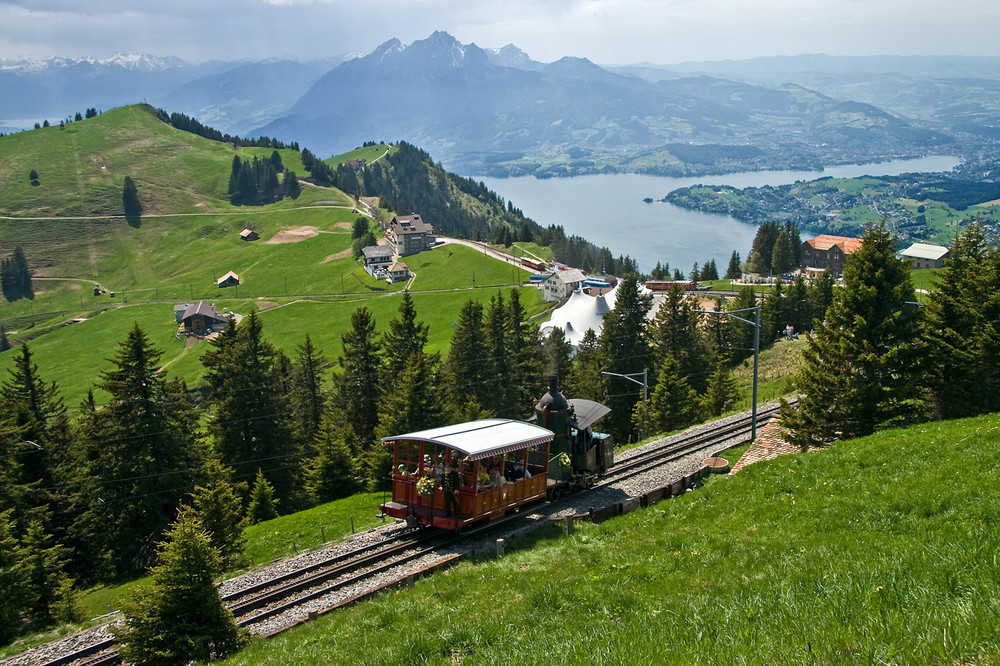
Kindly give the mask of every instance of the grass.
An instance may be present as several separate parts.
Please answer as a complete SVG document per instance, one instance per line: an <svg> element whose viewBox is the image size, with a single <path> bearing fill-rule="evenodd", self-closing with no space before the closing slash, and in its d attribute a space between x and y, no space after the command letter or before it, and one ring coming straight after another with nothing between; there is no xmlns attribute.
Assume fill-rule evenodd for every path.
<svg viewBox="0 0 1000 666"><path fill-rule="evenodd" d="M761 463L682 497L597 525L580 525L574 536L561 539L555 529L509 544L506 558L472 560L414 586L326 617L245 650L226 663L271 665L301 663L407 664L459 664L551 663L555 658L566 664L815 663L997 663L1000 566L994 556L1000 544L1000 473L995 466L973 464L1000 456L1000 416L932 424L837 444L827 450ZM978 475L970 480L970 462Z"/></svg>

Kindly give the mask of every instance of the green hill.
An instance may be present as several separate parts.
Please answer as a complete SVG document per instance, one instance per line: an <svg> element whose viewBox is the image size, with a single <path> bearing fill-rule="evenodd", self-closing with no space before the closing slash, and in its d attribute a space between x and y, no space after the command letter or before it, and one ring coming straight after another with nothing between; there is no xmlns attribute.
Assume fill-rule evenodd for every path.
<svg viewBox="0 0 1000 666"><path fill-rule="evenodd" d="M395 310L395 299L384 299L404 289L405 283L391 285L368 276L351 254L351 227L359 215L353 198L336 189L303 182L299 197L261 206L233 206L226 194L233 158L270 157L271 148L239 148L182 131L162 122L151 107L130 105L86 120L0 137L0 241L0 256L22 246L32 272L35 298L0 304L0 324L14 341L30 340L45 378L59 381L71 406L79 401L132 321L139 321L165 353L163 360L173 374L194 382L201 376L200 355L204 342L188 350L177 337L172 305L205 299L238 313L275 308L265 316L268 338L291 354L308 332L322 352L336 359L351 311L364 304L372 309L383 325ZM433 325L435 349L445 348L460 304L471 296L488 299L487 289L420 295L419 291L507 285L525 280L526 274L466 248L449 246L411 258L417 277L412 284L420 316ZM135 181L144 210L139 225L132 226L122 217L121 189L126 175ZM278 150L285 167L307 177L297 150ZM240 275L240 286L219 290L215 280L231 270ZM522 300L533 312L542 308L536 290L526 290ZM238 233L250 225L261 240L242 242ZM0 354L0 373L8 366L10 354ZM37 186L28 179L32 169L38 172ZM104 289L95 295L95 283Z"/></svg>
<svg viewBox="0 0 1000 666"><path fill-rule="evenodd" d="M572 538L561 537L558 528L508 545L505 558L481 557L405 589L336 613L251 647L224 663L277 665L321 662L363 664L542 664L558 659L567 664L667 664L996 663L1000 532L1000 475L991 465L973 464L1000 456L1000 417L993 415L974 419L928 424L836 444L826 450L759 463L730 478L716 478L703 488L599 525L580 524Z"/></svg>

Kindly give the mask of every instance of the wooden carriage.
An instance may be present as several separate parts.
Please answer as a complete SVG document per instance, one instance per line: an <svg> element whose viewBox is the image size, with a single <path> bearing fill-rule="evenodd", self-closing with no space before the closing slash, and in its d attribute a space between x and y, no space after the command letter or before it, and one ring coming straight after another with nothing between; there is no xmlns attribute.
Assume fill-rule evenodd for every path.
<svg viewBox="0 0 1000 666"><path fill-rule="evenodd" d="M485 419L384 438L381 443L394 446L392 473L392 499L381 506L383 513L415 525L431 525L448 529L459 529L471 523L498 518L513 508L545 498L549 460L549 447L555 433L538 425L509 419ZM461 483L455 493L459 510L448 515L442 483L447 468L454 463ZM496 488L487 480L492 467L507 480ZM427 478L433 479L433 492L430 481L420 481Z"/></svg>

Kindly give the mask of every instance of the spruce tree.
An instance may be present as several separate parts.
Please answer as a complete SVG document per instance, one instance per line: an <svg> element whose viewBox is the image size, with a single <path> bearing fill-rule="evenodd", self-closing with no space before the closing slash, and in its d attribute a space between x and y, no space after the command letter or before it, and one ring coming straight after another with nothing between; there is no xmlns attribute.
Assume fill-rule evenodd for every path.
<svg viewBox="0 0 1000 666"><path fill-rule="evenodd" d="M6 645L22 631L22 608L24 601L24 589L25 571L21 564L12 516L13 510L0 511L0 590L3 590L4 600L0 605L0 645Z"/></svg>
<svg viewBox="0 0 1000 666"><path fill-rule="evenodd" d="M248 639L247 633L238 627L231 613L219 598L213 578L220 570L220 557L193 511L185 510L179 514L158 551L159 564L151 570L151 584L122 606L125 623L111 629L125 663L148 666L175 666L193 661L204 662L222 658L237 651Z"/></svg>
<svg viewBox="0 0 1000 666"><path fill-rule="evenodd" d="M279 501L274 496L274 489L262 472L258 470L250 498L247 514L250 524L256 524L277 517L277 505Z"/></svg>
<svg viewBox="0 0 1000 666"><path fill-rule="evenodd" d="M305 482L306 490L316 503L324 503L347 497L356 492L358 488L355 470L355 463L351 452L352 448L348 440L353 434L350 430L336 425L329 419L324 419L315 441L316 454L308 463L305 474Z"/></svg>
<svg viewBox="0 0 1000 666"><path fill-rule="evenodd" d="M648 411L643 412L644 406L642 402L638 403L633 411L633 428L640 429L645 425L649 433L659 433L672 431L689 425L695 418L699 410L699 406L697 394L681 373L679 363L670 355L661 358L657 372L658 381L648 400Z"/></svg>
<svg viewBox="0 0 1000 666"><path fill-rule="evenodd" d="M139 199L137 189L131 177L125 176L122 194L123 209L126 219L131 225L136 226L138 225L143 209Z"/></svg>
<svg viewBox="0 0 1000 666"><path fill-rule="evenodd" d="M209 536L212 547L218 551L223 565L228 568L239 564L244 556L246 540L244 531L250 521L244 515L241 497L246 494L246 484L242 482L238 484L232 483L232 470L224 466L216 457L208 457L202 469L203 483L196 486L191 496L191 509Z"/></svg>
<svg viewBox="0 0 1000 666"><path fill-rule="evenodd" d="M343 353L339 361L342 370L334 378L335 389L333 403L346 423L350 425L358 441L364 446L372 445L378 421L378 403L381 393L379 378L382 359L374 318L366 307L360 307L351 316L351 329L342 335Z"/></svg>
<svg viewBox="0 0 1000 666"><path fill-rule="evenodd" d="M937 417L946 419L963 417L995 411L1000 403L1000 385L997 381L1000 370L1000 331L997 293L1000 287L996 248L991 248L981 223L975 222L957 232L946 268L941 272L927 300L923 330L928 349L924 370L925 384L930 388Z"/></svg>
<svg viewBox="0 0 1000 666"><path fill-rule="evenodd" d="M88 412L80 430L86 471L83 492L101 532L95 536L109 555L114 572L122 572L148 566L154 556L153 544L169 524L184 493L192 487L200 456L196 433L198 420L179 382L165 380L158 370L162 353L153 346L144 331L135 323L111 360L112 369L102 372L98 387L110 395L110 401L99 410Z"/></svg>
<svg viewBox="0 0 1000 666"><path fill-rule="evenodd" d="M649 301L639 293L637 276L629 273L618 285L614 309L605 315L600 341L601 354L606 363L607 371L623 375L640 373L649 368L652 360L646 314L649 308ZM605 376L607 404L612 410L605 422L610 432L621 443L636 434L631 422L631 415L636 402L641 399L642 389L626 379L616 376Z"/></svg>
<svg viewBox="0 0 1000 666"><path fill-rule="evenodd" d="M507 309L508 344L511 356L509 369L512 394L509 399L513 407L515 418L523 417L530 413L534 400L546 385L544 377L544 360L541 341L537 325L527 321L527 314L520 300L520 289L511 289Z"/></svg>
<svg viewBox="0 0 1000 666"><path fill-rule="evenodd" d="M588 329L580 343L571 365L569 375L563 385L565 394L572 397L599 401L604 400L604 378L601 374L604 362L601 352L598 338L593 329Z"/></svg>
<svg viewBox="0 0 1000 666"><path fill-rule="evenodd" d="M449 408L455 413L462 412L466 403L472 401L481 406L487 403L480 397L485 392L486 380L489 370L488 349L483 321L483 308L481 304L470 299L461 308L452 339L450 351L445 365L448 378L447 384Z"/></svg>
<svg viewBox="0 0 1000 666"><path fill-rule="evenodd" d="M202 355L202 362L208 370L206 378L211 388L209 399L212 410L209 430L213 437L215 449L220 455L223 463L233 468L235 479L248 479L260 469L274 486L277 494L290 508L294 508L300 473L297 463L302 451L293 433L286 369L288 365L285 355L263 338L263 322L254 310L237 326L232 322L213 342L213 348Z"/></svg>
<svg viewBox="0 0 1000 666"><path fill-rule="evenodd" d="M312 345L311 338L307 333L304 343L298 347L296 359L292 372L292 385L290 397L295 435L304 446L308 447L318 431L328 399L327 391L323 383L323 375L332 367L329 361Z"/></svg>
<svg viewBox="0 0 1000 666"><path fill-rule="evenodd" d="M65 574L66 548L51 542L51 538L45 531L40 521L31 520L17 550L20 567L23 571L22 612L32 628L39 629L61 622L66 622L77 619L73 589L74 581Z"/></svg>
<svg viewBox="0 0 1000 666"><path fill-rule="evenodd" d="M717 366L709 379L707 388L700 400L702 411L709 416L719 416L723 413L726 403L738 399L738 390L729 370L720 362Z"/></svg>
<svg viewBox="0 0 1000 666"><path fill-rule="evenodd" d="M662 359L669 356L676 361L680 375L697 391L702 390L706 387L711 361L711 350L699 324L699 315L694 312L693 301L686 298L686 293L679 289L669 289L664 294L651 326L650 341L655 358Z"/></svg>
<svg viewBox="0 0 1000 666"><path fill-rule="evenodd" d="M730 280L740 278L742 273L740 265L740 257L738 252L734 250L732 254L724 278Z"/></svg>
<svg viewBox="0 0 1000 666"><path fill-rule="evenodd" d="M7 351L12 347L6 333L5 327L2 325L0 325L0 352Z"/></svg>
<svg viewBox="0 0 1000 666"><path fill-rule="evenodd" d="M412 297L408 291L404 291L398 309L398 315L389 322L387 333L383 334L382 344L385 371L383 381L384 385L389 385L403 370L407 361L411 355L423 352L428 340L429 328L427 324L418 321L416 311Z"/></svg>
<svg viewBox="0 0 1000 666"><path fill-rule="evenodd" d="M868 224L862 238L862 246L846 262L842 288L836 290L833 303L826 314L826 320L808 340L801 369L795 376L795 387L801 394L797 411L783 405L781 418L793 441L803 447L827 443L836 439L868 435L879 429L908 423L921 412L918 366L924 348L919 335L920 310L913 304L914 292L907 264L896 258L895 239L884 222Z"/></svg>
<svg viewBox="0 0 1000 666"><path fill-rule="evenodd" d="M543 340L542 345L542 352L545 363L544 374L548 376L557 376L560 385L565 386L572 365L573 347L566 339L562 328L554 326Z"/></svg>

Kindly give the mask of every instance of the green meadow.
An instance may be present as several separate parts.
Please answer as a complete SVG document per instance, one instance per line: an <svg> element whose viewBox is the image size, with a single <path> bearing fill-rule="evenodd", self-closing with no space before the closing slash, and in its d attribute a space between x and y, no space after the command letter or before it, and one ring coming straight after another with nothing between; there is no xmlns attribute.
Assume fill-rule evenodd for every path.
<svg viewBox="0 0 1000 666"><path fill-rule="evenodd" d="M208 300L223 310L245 315L253 308L263 312L266 337L291 356L308 333L317 347L333 361L341 353L341 338L356 307L369 307L383 330L398 308L398 294L407 287L413 292L420 317L431 324L431 350L446 352L453 322L466 299L484 300L527 279L528 272L459 245L446 245L404 259L416 276L411 282L392 284L371 278L352 255L351 227L359 215L352 198L335 189L304 183L299 197L261 206L231 206L226 195L233 156L270 158L271 148L235 148L175 129L157 119L147 106L117 108L94 118L0 138L0 183L0 247L23 246L32 270L35 298L0 304L0 324L14 341L29 341L45 380L58 382L69 405L78 405L133 322L139 323L163 353L162 362L169 375L185 379L193 389L203 375L199 357L209 344L178 338L173 305ZM121 186L126 174L135 180L144 209L139 225L131 226L121 215ZM336 163L360 157L372 161L391 147L376 144L330 159ZM544 307L536 289L523 288L522 301L531 314ZM297 151L279 150L285 167L305 176ZM239 275L240 285L220 289L215 281L231 270ZM0 375L12 364L12 353L0 354ZM238 233L251 227L260 238L247 243ZM32 168L39 172L38 186L27 179Z"/></svg>

